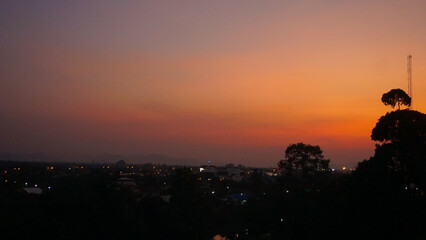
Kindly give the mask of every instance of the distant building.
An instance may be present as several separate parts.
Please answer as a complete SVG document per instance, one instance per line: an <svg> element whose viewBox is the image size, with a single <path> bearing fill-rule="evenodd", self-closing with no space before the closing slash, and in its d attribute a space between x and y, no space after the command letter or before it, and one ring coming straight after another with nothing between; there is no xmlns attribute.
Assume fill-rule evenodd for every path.
<svg viewBox="0 0 426 240"><path fill-rule="evenodd" d="M218 172L216 167L214 166L205 166L205 165L200 167L200 176L204 178L210 178L217 177L217 172Z"/></svg>
<svg viewBox="0 0 426 240"><path fill-rule="evenodd" d="M124 177L117 179L117 181L116 181L118 185L123 186L133 187L137 185L135 180L130 178Z"/></svg>
<svg viewBox="0 0 426 240"><path fill-rule="evenodd" d="M222 179L237 181L241 181L244 172L241 168L230 166L232 167L225 167L205 166L201 166L200 169L200 176L206 178L218 177Z"/></svg>
<svg viewBox="0 0 426 240"><path fill-rule="evenodd" d="M30 194L36 194L38 195L42 193L42 189L41 189L37 187L30 187L26 188L23 188L24 191Z"/></svg>
<svg viewBox="0 0 426 240"><path fill-rule="evenodd" d="M233 168L227 168L227 178L232 180L235 181L240 181L242 180L242 176L244 172L242 169L235 167L231 167Z"/></svg>

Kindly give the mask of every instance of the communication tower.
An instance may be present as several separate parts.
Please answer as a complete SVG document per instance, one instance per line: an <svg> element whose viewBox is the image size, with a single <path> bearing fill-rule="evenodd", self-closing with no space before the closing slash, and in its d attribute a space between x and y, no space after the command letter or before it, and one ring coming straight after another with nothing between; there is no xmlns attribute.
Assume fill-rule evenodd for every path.
<svg viewBox="0 0 426 240"><path fill-rule="evenodd" d="M408 87L408 94L411 98L412 102L411 103L411 109L413 106L413 99L412 82L412 56L410 53L407 58L407 69Z"/></svg>

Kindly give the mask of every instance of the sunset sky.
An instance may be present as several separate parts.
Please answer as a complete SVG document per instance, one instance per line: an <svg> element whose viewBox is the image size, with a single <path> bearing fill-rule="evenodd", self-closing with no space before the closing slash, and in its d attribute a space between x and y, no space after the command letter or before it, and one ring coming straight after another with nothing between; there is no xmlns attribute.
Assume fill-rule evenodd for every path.
<svg viewBox="0 0 426 240"><path fill-rule="evenodd" d="M371 131L380 116L392 109L381 104L381 95L393 88L407 89L407 54L413 54L414 109L426 113L426 1L347 1L343 0L279 1L160 1L30 1L2 0L0 6L0 152L62 154L143 154L158 153L176 157L209 160L218 165L230 162L253 166L273 166L284 157L284 149L291 143L303 142L320 146L333 166L354 165L373 154L375 143L370 140Z"/></svg>

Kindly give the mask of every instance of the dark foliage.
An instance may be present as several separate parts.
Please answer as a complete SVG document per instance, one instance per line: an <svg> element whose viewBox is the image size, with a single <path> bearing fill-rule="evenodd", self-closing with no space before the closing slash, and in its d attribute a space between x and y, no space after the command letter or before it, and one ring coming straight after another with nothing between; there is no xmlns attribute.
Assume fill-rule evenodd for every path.
<svg viewBox="0 0 426 240"><path fill-rule="evenodd" d="M381 100L385 105L389 105L393 107L394 109L395 105L398 105L398 109L400 109L400 106L403 105L409 107L411 106L411 102L412 100L410 96L401 89L393 89L388 92L383 94Z"/></svg>
<svg viewBox="0 0 426 240"><path fill-rule="evenodd" d="M393 112L388 113L380 118L372 132L371 139L377 141L382 142L382 145L377 145L376 154L372 161L383 164L381 171L386 169L403 175L407 185L413 183L424 187L425 183L426 167L426 115L417 111L409 110L398 110Z"/></svg>
<svg viewBox="0 0 426 240"><path fill-rule="evenodd" d="M281 168L284 174L289 175L296 174L300 174L305 177L309 175L313 175L318 172L323 171L329 171L329 164L330 160L326 160L322 154L322 151L319 146L307 145L303 143L298 143L296 144L292 144L287 147L285 151L285 159L281 160L278 164L279 168Z"/></svg>

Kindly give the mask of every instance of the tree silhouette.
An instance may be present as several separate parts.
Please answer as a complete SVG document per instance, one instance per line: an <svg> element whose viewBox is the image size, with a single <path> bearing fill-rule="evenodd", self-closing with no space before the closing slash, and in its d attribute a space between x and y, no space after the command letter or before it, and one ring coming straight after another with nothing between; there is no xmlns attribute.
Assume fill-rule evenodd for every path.
<svg viewBox="0 0 426 240"><path fill-rule="evenodd" d="M406 176L407 180L424 181L426 170L426 115L417 111L409 110L398 110L385 114L387 115L381 117L372 131L371 138L372 140L382 142L382 146L387 145L387 149L391 148L392 154L387 161L393 166L394 170L402 173ZM377 148L381 147L380 144Z"/></svg>
<svg viewBox="0 0 426 240"><path fill-rule="evenodd" d="M397 103L398 106L398 110L399 110L401 105L404 105L408 107L411 106L411 97L401 89L393 89L388 92L383 94L381 100L385 105L389 105L392 106L393 109Z"/></svg>
<svg viewBox="0 0 426 240"><path fill-rule="evenodd" d="M378 141L386 143L403 144L415 145L416 143L420 143L424 144L426 137L426 115L420 112L411 110L399 110L388 113L380 118L372 131L371 138L374 141Z"/></svg>
<svg viewBox="0 0 426 240"><path fill-rule="evenodd" d="M322 154L323 152L319 146L306 144L301 142L296 144L292 144L287 147L285 153L285 159L279 161L278 165L282 170L286 174L290 175L294 173L294 172L303 174L301 176L306 176L311 175L318 171L322 171L329 170L329 164L330 160L326 160Z"/></svg>

